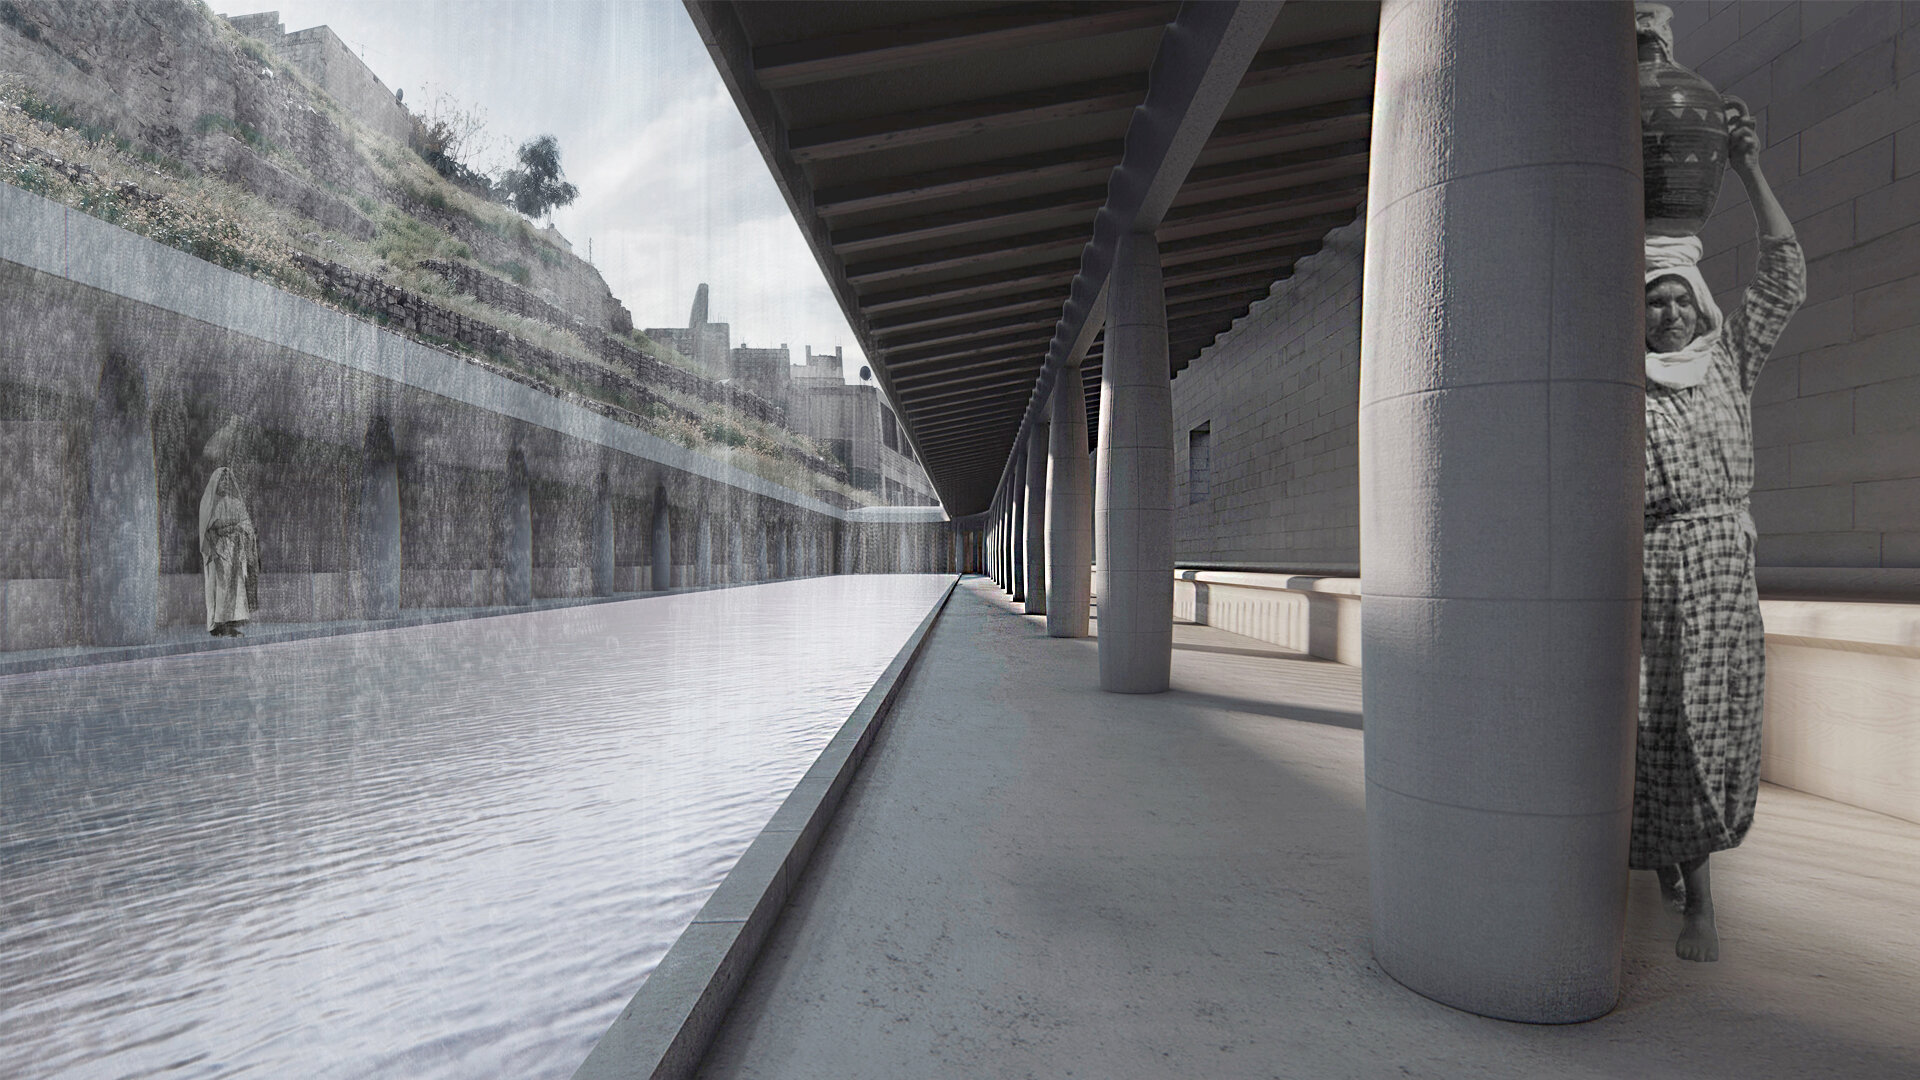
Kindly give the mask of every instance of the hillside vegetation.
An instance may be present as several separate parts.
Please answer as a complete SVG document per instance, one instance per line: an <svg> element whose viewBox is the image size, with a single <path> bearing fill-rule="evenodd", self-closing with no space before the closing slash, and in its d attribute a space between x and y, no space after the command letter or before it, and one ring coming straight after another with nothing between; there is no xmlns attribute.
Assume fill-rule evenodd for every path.
<svg viewBox="0 0 1920 1080"><path fill-rule="evenodd" d="M704 376L694 362L632 330L630 318L591 265L576 257L560 234L442 177L412 148L367 127L265 44L241 34L202 3L178 0L85 4L0 0L0 178L211 262L350 311L294 259L296 253L338 264L500 329L541 351L604 367L607 362L581 335L610 335L635 351ZM522 372L567 395L582 395L619 407L619 418L798 490L863 503L871 499L831 474L820 446L788 430L706 400L646 386L623 395L521 362ZM468 265L539 297L581 325L560 325L502 310L455 289L445 277L419 265L427 260ZM431 341L453 352L474 353L454 342ZM471 358L513 366L513 357Z"/></svg>

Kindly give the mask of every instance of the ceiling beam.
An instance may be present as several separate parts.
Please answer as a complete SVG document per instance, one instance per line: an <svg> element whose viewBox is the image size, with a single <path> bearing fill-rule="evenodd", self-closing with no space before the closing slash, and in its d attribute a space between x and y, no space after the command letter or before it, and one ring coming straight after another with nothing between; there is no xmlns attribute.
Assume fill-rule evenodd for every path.
<svg viewBox="0 0 1920 1080"><path fill-rule="evenodd" d="M1088 231L1084 224L1005 238L950 246L915 255L848 264L847 277L858 287L940 272L960 271L1052 252L1069 251L1083 244Z"/></svg>
<svg viewBox="0 0 1920 1080"><path fill-rule="evenodd" d="M1003 335L994 341L901 350L888 350L883 359L890 370L898 372L940 365L949 361L967 360L994 355L1044 357L1046 342L1045 336L1028 331Z"/></svg>
<svg viewBox="0 0 1920 1080"><path fill-rule="evenodd" d="M1193 204L1170 212L1158 231L1159 238L1165 243L1196 236L1242 231L1265 226L1288 227L1292 222L1324 213L1333 213L1351 209L1364 202L1367 178L1360 175L1304 185L1278 192L1238 196L1214 202Z"/></svg>
<svg viewBox="0 0 1920 1080"><path fill-rule="evenodd" d="M912 386L937 385L955 380L960 376L970 376L982 372L1000 372L1021 367L1037 368L1037 353L1022 352L1017 354L1004 354L970 363L932 367L924 371L894 372L896 382L902 386Z"/></svg>
<svg viewBox="0 0 1920 1080"><path fill-rule="evenodd" d="M915 110L881 112L875 116L791 131L789 138L790 156L803 164L1002 131L1053 121L1128 111L1139 105L1147 80L1130 74Z"/></svg>
<svg viewBox="0 0 1920 1080"><path fill-rule="evenodd" d="M1368 140L1349 140L1219 163L1193 169L1175 202L1175 206L1229 196L1245 190L1270 190L1284 186L1286 181L1303 176L1321 177L1331 175L1366 174L1369 164L1370 144Z"/></svg>
<svg viewBox="0 0 1920 1080"><path fill-rule="evenodd" d="M998 315L1030 314L1058 308L1065 291L1064 287L1006 296L986 306L969 304L931 311L902 313L891 319L874 319L871 324L877 337L885 338L896 333L936 332L959 323L972 323Z"/></svg>
<svg viewBox="0 0 1920 1080"><path fill-rule="evenodd" d="M886 342L886 348L913 347L988 339L1006 331L1019 329L1043 330L1053 325L1058 317L1049 308L1057 309L1059 303L1057 294L1049 305L1041 301L1025 314L1018 314L996 319L978 319L966 324L930 327L914 331L876 331L876 336Z"/></svg>
<svg viewBox="0 0 1920 1080"><path fill-rule="evenodd" d="M1368 34L1272 49L1257 55L1249 65L1239 86L1244 90L1334 72L1371 72L1375 61L1377 34Z"/></svg>
<svg viewBox="0 0 1920 1080"><path fill-rule="evenodd" d="M1163 267L1168 268L1204 259L1283 248L1311 240L1317 242L1333 229L1351 223L1355 213L1348 209L1288 221L1284 230L1275 233L1229 234L1224 238L1211 234L1168 242L1161 245Z"/></svg>
<svg viewBox="0 0 1920 1080"><path fill-rule="evenodd" d="M1123 146L1117 138L1037 154L1008 157L980 163L955 165L935 170L820 189L815 208L823 217L832 218L939 199L980 194L1007 187L1087 175L1103 176L1120 162Z"/></svg>
<svg viewBox="0 0 1920 1080"><path fill-rule="evenodd" d="M836 250L844 256L910 244L927 242L989 230L1032 225L1063 217L1091 220L1092 214L1103 204L1106 192L1104 186L1069 190L850 228L833 230L831 237Z"/></svg>
<svg viewBox="0 0 1920 1080"><path fill-rule="evenodd" d="M1323 245L1320 237L1304 241L1283 241L1277 246L1248 253L1235 254L1211 259L1192 260L1179 265L1177 270L1170 268L1163 275L1163 286L1170 290L1196 282L1215 280L1224 274L1270 272L1276 281L1289 274L1293 262L1317 252Z"/></svg>
<svg viewBox="0 0 1920 1080"><path fill-rule="evenodd" d="M1062 291L1078 264L1074 261L1064 260L1024 267L1017 273L1005 272L938 281L869 296L865 305L865 311L876 314L903 311L949 301L959 301L984 296L1023 292L1037 285L1048 285Z"/></svg>
<svg viewBox="0 0 1920 1080"><path fill-rule="evenodd" d="M1221 122L1208 140L1207 151L1210 155L1220 151L1323 135L1332 138L1366 137L1371 132L1371 97L1359 97L1241 117Z"/></svg>
<svg viewBox="0 0 1920 1080"><path fill-rule="evenodd" d="M939 18L924 19L849 33L761 47L752 52L758 84L771 90L962 58L976 53L1066 41L1162 25L1173 17L1176 5L1109 3L1091 4L1039 3Z"/></svg>

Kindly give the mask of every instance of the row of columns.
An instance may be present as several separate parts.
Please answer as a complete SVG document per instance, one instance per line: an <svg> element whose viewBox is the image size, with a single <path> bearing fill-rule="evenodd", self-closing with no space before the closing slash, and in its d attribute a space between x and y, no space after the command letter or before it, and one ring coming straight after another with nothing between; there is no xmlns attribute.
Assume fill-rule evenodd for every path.
<svg viewBox="0 0 1920 1080"><path fill-rule="evenodd" d="M1637 704L1643 455L1641 173L1632 5L1620 3L1525 5L1387 0L1380 21L1364 279L1359 437L1367 824L1374 953L1384 969L1417 992L1472 1012L1535 1023L1585 1020L1610 1010L1619 992ZM1118 243L1109 281L1091 548L1086 545L1085 427L1077 368L1060 372L1049 418L1019 447L991 519L989 572L1057 637L1085 634L1088 563L1097 568L1099 683L1106 692L1151 693L1169 688L1172 647L1173 437L1165 297L1155 237L1137 232ZM1521 321L1474 313L1489 295L1534 298Z"/></svg>

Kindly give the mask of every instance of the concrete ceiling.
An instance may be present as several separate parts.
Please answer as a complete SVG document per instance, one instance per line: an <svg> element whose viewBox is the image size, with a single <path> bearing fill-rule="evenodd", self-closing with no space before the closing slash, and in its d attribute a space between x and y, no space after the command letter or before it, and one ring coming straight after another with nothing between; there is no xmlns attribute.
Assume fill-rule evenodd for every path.
<svg viewBox="0 0 1920 1080"><path fill-rule="evenodd" d="M1378 4L1353 2L1231 3L846 3L686 0L691 15L946 506L956 519L988 508L1022 429L1065 360L1081 357L1090 432L1096 431L1106 270L1119 229L1153 229L1162 245L1170 335L1170 374L1181 370L1339 226L1364 204Z"/></svg>

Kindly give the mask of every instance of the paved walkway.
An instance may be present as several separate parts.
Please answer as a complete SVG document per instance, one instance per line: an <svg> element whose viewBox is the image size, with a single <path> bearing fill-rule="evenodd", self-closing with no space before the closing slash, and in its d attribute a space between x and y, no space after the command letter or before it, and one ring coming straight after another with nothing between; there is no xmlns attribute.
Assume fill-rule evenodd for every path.
<svg viewBox="0 0 1920 1080"><path fill-rule="evenodd" d="M1172 693L1134 698L1099 694L1094 642L1047 639L1040 619L1019 616L988 580L964 581L706 1060L705 1078L1138 1077L1569 1077L1920 1077L1920 826L1769 786L1747 844L1714 860L1724 958L1718 965L1689 965L1671 955L1676 921L1661 908L1651 875L1633 875L1622 1003L1608 1017L1583 1025L1547 1028L1477 1018L1415 996L1370 960L1358 672L1204 627L1177 627Z"/></svg>

